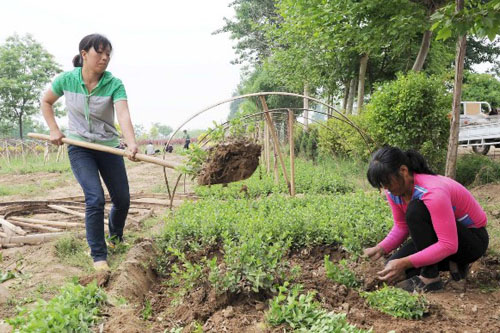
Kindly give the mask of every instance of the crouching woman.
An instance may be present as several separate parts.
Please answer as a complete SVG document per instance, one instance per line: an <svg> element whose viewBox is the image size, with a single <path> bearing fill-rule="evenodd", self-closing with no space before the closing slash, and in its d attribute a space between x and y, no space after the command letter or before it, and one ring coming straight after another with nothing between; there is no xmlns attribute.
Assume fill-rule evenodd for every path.
<svg viewBox="0 0 500 333"><path fill-rule="evenodd" d="M383 270L378 273L380 280L394 282L405 278L397 286L408 291L434 291L444 288L438 271L449 271L455 281L466 277L470 263L474 262L486 252L489 240L486 228L487 216L472 194L463 186L454 180L434 173L430 169L425 160L418 152L411 150L405 152L395 147L386 146L375 152L372 156L367 173L368 180L373 187L385 189L387 199L392 211L394 222L391 232L377 245L364 250L364 254L373 259L377 259L399 247L389 258ZM409 235L410 239L402 245Z"/></svg>

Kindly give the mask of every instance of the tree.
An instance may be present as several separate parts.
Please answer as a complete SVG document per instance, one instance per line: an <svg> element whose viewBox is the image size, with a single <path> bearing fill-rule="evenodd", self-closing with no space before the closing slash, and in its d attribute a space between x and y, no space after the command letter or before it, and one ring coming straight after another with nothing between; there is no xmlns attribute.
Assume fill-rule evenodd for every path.
<svg viewBox="0 0 500 333"><path fill-rule="evenodd" d="M23 120L39 112L39 101L43 90L55 74L61 72L60 65L56 63L53 56L44 49L42 45L35 41L30 34L23 37L16 35L7 38L6 43L0 47L0 114L1 118L18 124L19 132L19 137L23 139Z"/></svg>
<svg viewBox="0 0 500 333"><path fill-rule="evenodd" d="M232 63L242 63L247 62L253 65L259 64L270 55L270 45L263 29L265 25L277 23L280 19L275 10L275 0L234 0L229 6L235 8L235 20L224 18L225 26L213 33L216 34L226 32L231 33L231 38L238 41L234 48L236 54L240 57Z"/></svg>
<svg viewBox="0 0 500 333"><path fill-rule="evenodd" d="M448 5L437 12L433 15L434 24L432 29L437 30L438 34L437 38L445 40L453 36L457 36L457 42L455 68L455 77L452 110L452 120L451 124L446 164L445 175L455 179L456 169L458 145L458 136L460 112L460 102L462 90L463 73L466 48L466 35L469 34L481 37L487 37L492 41L495 39L500 28L500 0L493 0L489 1L475 0L468 1L467 6L465 5L464 0L456 0L455 6Z"/></svg>
<svg viewBox="0 0 500 333"><path fill-rule="evenodd" d="M466 72L464 76L464 80L462 96L462 100L471 101L485 101L490 103L493 108L500 107L500 81L492 75L488 74L481 74Z"/></svg>

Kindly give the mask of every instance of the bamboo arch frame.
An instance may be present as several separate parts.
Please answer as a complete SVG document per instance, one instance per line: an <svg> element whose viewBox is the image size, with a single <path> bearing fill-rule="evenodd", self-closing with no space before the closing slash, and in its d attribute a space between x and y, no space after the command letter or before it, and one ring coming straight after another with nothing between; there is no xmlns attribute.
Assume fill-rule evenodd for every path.
<svg viewBox="0 0 500 333"><path fill-rule="evenodd" d="M172 139L179 131L183 127L192 120L202 114L220 105L241 99L253 97L259 97L262 104L264 111L257 114L268 115L272 111L267 109L267 105L265 105L265 96L271 95L282 96L288 96L300 98L315 102L328 108L337 113L340 117L333 116L316 110L300 108L281 108L284 110L305 110L320 113L342 121L348 124L357 130L367 145L368 146L367 138L374 141L347 117L336 109L336 108L316 98L300 94L283 92L262 92L258 93L254 93L237 96L218 102L197 112L181 124L172 134L166 144L167 148L169 146ZM170 209L172 209L173 201L175 196L175 192L182 175L180 173L171 194L165 166L163 169L165 182L167 187L168 194L170 198ZM165 159L166 153L165 151L162 158ZM273 111L277 111L277 109L273 109ZM306 119L310 120L312 119L308 118ZM286 170L282 171L286 173Z"/></svg>

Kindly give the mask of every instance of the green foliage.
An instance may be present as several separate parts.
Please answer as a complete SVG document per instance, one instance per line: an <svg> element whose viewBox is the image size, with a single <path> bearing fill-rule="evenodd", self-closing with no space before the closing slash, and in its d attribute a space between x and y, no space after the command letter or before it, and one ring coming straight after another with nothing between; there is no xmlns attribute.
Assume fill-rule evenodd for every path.
<svg viewBox="0 0 500 333"><path fill-rule="evenodd" d="M455 37L459 35L471 34L480 37L487 37L492 41L495 39L500 28L500 0L491 0L489 1L475 0L464 1L465 7L457 13L455 3L451 2L447 5L435 12L432 16L433 25L432 30L437 31L436 39L441 40L445 40L453 36Z"/></svg>
<svg viewBox="0 0 500 333"><path fill-rule="evenodd" d="M75 237L64 237L57 240L55 244L55 253L58 258L67 263L73 266L87 268L91 268L92 261L90 257L85 253L88 248L84 240L79 239Z"/></svg>
<svg viewBox="0 0 500 333"><path fill-rule="evenodd" d="M442 82L437 77L428 77L423 73L410 72L406 75L399 74L397 80L383 85L372 95L371 101L366 107L366 115L368 122L369 135L376 141L378 145L387 144L406 149L412 148L418 150L425 157L433 169L439 171L444 165L449 133L449 121L446 116L449 111L451 101Z"/></svg>
<svg viewBox="0 0 500 333"><path fill-rule="evenodd" d="M330 279L338 283L346 286L350 288L354 288L359 286L360 282L357 278L354 272L352 272L349 268L346 260L342 260L336 265L331 262L328 255L324 259L325 268L326 272L326 276Z"/></svg>
<svg viewBox="0 0 500 333"><path fill-rule="evenodd" d="M246 234L236 241L227 232L222 236L224 245L224 258L222 268L216 265L215 261L210 261L210 274L209 279L215 287L217 291L221 293L226 291L235 292L248 291L258 292L264 290L272 290L273 286L277 283L279 279L284 277L289 263L283 259L291 245L291 241L276 240L271 234L258 233Z"/></svg>
<svg viewBox="0 0 500 333"><path fill-rule="evenodd" d="M497 162L491 159L486 156L474 154L469 154L458 157L457 163L456 180L465 186L473 185L476 186L500 181L500 163Z"/></svg>
<svg viewBox="0 0 500 333"><path fill-rule="evenodd" d="M374 192L367 193L359 192L336 196L308 195L302 198L290 198L274 195L256 200L237 200L233 199L219 200L210 198L193 203L185 203L175 213L173 219L169 220L158 245L166 252L169 246L180 248L187 246L194 248L202 248L214 245L220 241L231 241L232 246L244 246L243 241L253 235L259 235L258 242L269 242L270 247L281 240L287 244L290 238L293 248L326 244L337 244L352 253L360 253L363 247L371 246L384 237L392 223L390 211L382 198ZM161 261L160 255L160 265L169 264Z"/></svg>
<svg viewBox="0 0 500 333"><path fill-rule="evenodd" d="M31 35L27 35L23 37L16 35L7 38L5 44L0 46L0 118L8 121L13 124L17 124L19 131L19 136L23 138L23 123L24 119L29 118L39 112L39 102L41 94L47 83L49 83L53 76L61 71L60 66L54 61L54 57L45 50L42 45L35 41Z"/></svg>
<svg viewBox="0 0 500 333"><path fill-rule="evenodd" d="M269 310L266 314L266 319L269 324L273 326L285 324L292 328L294 332L341 332L345 333L364 332L372 332L359 329L347 322L344 314L329 313L322 309L319 303L315 301L315 292L302 293L302 286L296 285L289 290L289 283L285 282L283 286L280 286L278 295L270 301L270 305Z"/></svg>
<svg viewBox="0 0 500 333"><path fill-rule="evenodd" d="M169 280L168 285L172 287L182 287L181 294L185 294L185 293L193 288L199 280L202 275L202 265L194 264L187 260L185 254L179 250L168 246L168 252L172 254L178 258L182 267L181 269L178 264L174 263L171 267L171 271Z"/></svg>
<svg viewBox="0 0 500 333"><path fill-rule="evenodd" d="M485 101L490 103L493 108L500 107L500 81L496 79L493 75L485 74L465 73L464 78L464 82L462 94L462 101Z"/></svg>
<svg viewBox="0 0 500 333"><path fill-rule="evenodd" d="M7 281L16 277L16 275L13 271L9 270L5 271L0 270L0 283Z"/></svg>
<svg viewBox="0 0 500 333"><path fill-rule="evenodd" d="M182 155L187 156L182 165L177 168L178 171L184 174L188 175L193 179L197 177L201 170L203 164L207 158L208 152L195 143L191 144L189 149L183 150Z"/></svg>
<svg viewBox="0 0 500 333"><path fill-rule="evenodd" d="M142 308L141 315L144 320L147 320L151 318L152 314L153 313L151 304L149 300L145 300L143 310Z"/></svg>
<svg viewBox="0 0 500 333"><path fill-rule="evenodd" d="M23 308L17 316L6 320L16 331L25 332L92 332L91 327L97 322L100 309L106 300L106 295L94 282L84 287L78 284L67 284L62 287L60 294L49 301L38 300L34 308L30 310Z"/></svg>
<svg viewBox="0 0 500 333"><path fill-rule="evenodd" d="M345 170L341 170L335 166L340 162L335 160L328 160L322 161L315 165L311 162L296 158L295 163L296 177L295 181L296 193L321 194L326 194L345 193L353 191L354 187L346 178ZM272 175L263 174L263 167L259 166L256 172L249 179L239 182L232 183L225 186L220 185L204 186L199 186L195 188L195 193L199 196L206 198L210 197L215 198L254 198L268 195L272 193L288 193L288 188L281 176L279 184L276 184ZM248 190L240 191L244 184Z"/></svg>
<svg viewBox="0 0 500 333"><path fill-rule="evenodd" d="M37 155L31 154L27 154L24 160L21 156L11 156L8 162L5 158L0 158L0 175L5 174L27 174L40 172L57 173L62 173L72 175L69 160L65 158L56 163L55 159L56 153L50 153L50 157L48 162L44 162L43 154Z"/></svg>
<svg viewBox="0 0 500 333"><path fill-rule="evenodd" d="M366 160L368 159L373 148L371 142L366 142L358 131L348 123L339 119L331 118L326 122L325 126L319 127L319 148L322 155L346 157ZM351 115L347 117L364 132L367 132L366 117L364 113L361 115Z"/></svg>
<svg viewBox="0 0 500 333"><path fill-rule="evenodd" d="M362 292L360 296L365 297L369 305L383 312L395 317L409 319L421 319L428 310L428 302L424 296L419 294L411 294L399 288L386 286L374 292Z"/></svg>

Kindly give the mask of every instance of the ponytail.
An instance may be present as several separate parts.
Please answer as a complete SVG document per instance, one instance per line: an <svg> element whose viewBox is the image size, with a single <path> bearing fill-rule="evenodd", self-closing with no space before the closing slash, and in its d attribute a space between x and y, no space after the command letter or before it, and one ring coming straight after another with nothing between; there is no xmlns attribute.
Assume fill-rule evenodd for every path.
<svg viewBox="0 0 500 333"><path fill-rule="evenodd" d="M81 55L82 54L79 54L75 56L72 61L74 67L83 67L83 59Z"/></svg>
<svg viewBox="0 0 500 333"><path fill-rule="evenodd" d="M367 179L372 186L376 188L380 188L391 183L391 177L398 175L399 170L402 165L406 165L411 173L419 173L435 175L435 174L428 166L423 156L415 150L409 150L405 152L396 147L384 146L372 154L367 174Z"/></svg>
<svg viewBox="0 0 500 333"><path fill-rule="evenodd" d="M410 149L405 152L406 155L408 159L408 169L413 173L417 173L435 175L435 174L429 167L424 157L418 152L416 150Z"/></svg>

